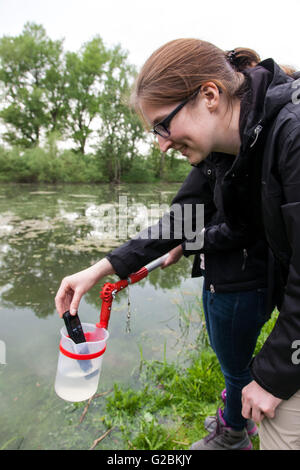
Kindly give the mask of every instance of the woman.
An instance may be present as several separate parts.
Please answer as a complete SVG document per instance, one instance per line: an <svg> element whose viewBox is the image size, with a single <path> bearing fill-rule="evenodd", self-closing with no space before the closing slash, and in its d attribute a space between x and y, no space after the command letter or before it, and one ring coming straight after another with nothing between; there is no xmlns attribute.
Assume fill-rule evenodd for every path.
<svg viewBox="0 0 300 470"><path fill-rule="evenodd" d="M218 155L210 156L191 171L172 203L184 204L192 201L196 204L205 203L204 217L205 227L204 247L200 252L206 255L200 266L199 250L195 250L196 254L193 267L192 276L204 275L205 279L203 290L203 303L207 329L211 345L218 357L225 380L226 389L222 394L222 399L226 395L224 411L218 410L216 417L210 417L205 420L206 429L214 432L201 442L194 444L193 448L217 449L246 448L251 448L251 442L247 434L252 435L256 433L256 425L249 419L247 423L241 413L241 391L251 380L249 365L253 354L258 334L267 317L265 297L267 254L266 244L264 240L250 234L236 231L232 234L225 225L220 188L224 176L233 163L230 155L218 157ZM183 245L171 251L170 255L177 259L183 254L188 256L194 253ZM220 421L228 426L216 426Z"/></svg>
<svg viewBox="0 0 300 470"><path fill-rule="evenodd" d="M208 42L190 39L183 39L170 42L158 50L149 58L139 75L134 94L135 107L156 134L162 152L172 148L180 151L192 165L199 165L208 157L231 162L218 188L221 194L224 221L205 231L205 239L209 241L209 235L226 251L241 240L250 246L263 240L262 233L263 224L270 249L268 289L270 296L270 307L275 301L281 309L276 326L261 351L252 363L251 372L254 379L243 391L243 416L262 422L261 444L271 446L273 441L282 448L300 448L295 436L300 433L296 422L284 424L282 419L270 430L269 423L277 406L283 410L280 415L287 416L281 401L292 399L298 413L300 408L297 394L300 387L299 365L291 360L291 346L300 334L300 321L297 312L299 292L299 268L300 256L295 241L298 230L299 195L298 186L300 173L298 159L300 110L295 99L294 79L290 78L270 59L240 73L232 66L237 58L237 53L226 54ZM137 238L124 245L90 268L64 279L57 294L56 303L60 315L71 306L76 310L82 295L105 275L116 272L123 278L151 260L175 247L179 240L146 240ZM231 448L247 448L245 433L228 426L222 413L217 413L215 431L193 447L201 449L221 448L227 435L227 445L232 442ZM176 257L172 251L166 265ZM244 261L248 262L246 251Z"/></svg>

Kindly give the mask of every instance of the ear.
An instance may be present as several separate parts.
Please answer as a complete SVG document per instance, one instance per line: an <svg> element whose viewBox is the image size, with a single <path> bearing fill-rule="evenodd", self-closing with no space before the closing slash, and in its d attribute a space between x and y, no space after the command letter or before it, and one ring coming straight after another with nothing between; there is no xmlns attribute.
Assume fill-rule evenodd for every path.
<svg viewBox="0 0 300 470"><path fill-rule="evenodd" d="M202 85L201 90L202 97L203 97L206 103L208 110L212 112L216 110L219 104L220 100L220 92L217 86L214 82L207 82Z"/></svg>

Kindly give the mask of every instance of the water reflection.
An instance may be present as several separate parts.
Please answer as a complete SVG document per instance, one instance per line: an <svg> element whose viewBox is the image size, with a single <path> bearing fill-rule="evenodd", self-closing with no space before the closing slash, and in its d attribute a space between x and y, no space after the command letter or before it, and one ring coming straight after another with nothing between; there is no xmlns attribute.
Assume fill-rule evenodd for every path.
<svg viewBox="0 0 300 470"><path fill-rule="evenodd" d="M121 192L110 193L105 185L93 188L93 194L87 194L88 188L79 188L80 194L74 194L74 187L61 188L56 191L44 189L35 190L29 186L16 187L14 192L10 185L0 187L0 204L0 295L4 306L30 307L38 317L45 317L54 313L54 296L62 278L66 275L78 271L95 262L106 254L115 246L119 246L122 240L109 237L103 230L103 222L99 216L100 206L94 202L107 201L101 207L102 212L112 207L117 207ZM190 262L184 258L182 262L165 271L159 269L153 272L150 278L139 283L142 287L146 281L157 288L173 289L189 276ZM166 191L147 192L147 188L128 197L128 207L133 207L137 210L140 204L149 207L158 201L167 206L178 186L172 185L174 190ZM99 307L98 288L87 294L87 302ZM137 213L132 211L130 220L135 220ZM141 215L139 225L144 226L145 220ZM114 198L108 203L109 196ZM160 215L158 210L156 217Z"/></svg>
<svg viewBox="0 0 300 470"><path fill-rule="evenodd" d="M178 187L174 184L166 186L154 185L86 186L64 185L58 186L0 185L0 340L6 347L6 365L0 365L0 448L45 449L88 449L99 431L99 423L91 412L79 434L76 421L72 424L74 409L56 396L53 386L56 370L60 329L63 323L54 309L54 297L62 278L67 275L85 268L101 258L123 240L110 238L99 222L99 209L103 204L118 209L119 196L127 196L128 206L142 204L149 207L153 204L169 204ZM134 377L133 371L138 369L141 347L145 358L163 359L165 343L168 357L175 357L182 346L177 344L182 330L178 320L179 307L184 306L186 317L191 312L191 328L196 335L201 325L194 301L195 291L199 293L199 280L190 280L191 260L184 259L166 270L156 269L145 279L130 287L131 333L125 333L128 298L128 288L116 296L109 326L110 338L105 356L99 390L108 391L114 383L132 384ZM85 295L80 307L80 320L95 323L98 319L101 302L98 295L103 282ZM145 224L145 215L136 221L134 211L130 215L132 223ZM118 276L110 276L102 282L118 280ZM114 448L115 444L107 439L105 446ZM194 299L191 306L186 303L186 299Z"/></svg>

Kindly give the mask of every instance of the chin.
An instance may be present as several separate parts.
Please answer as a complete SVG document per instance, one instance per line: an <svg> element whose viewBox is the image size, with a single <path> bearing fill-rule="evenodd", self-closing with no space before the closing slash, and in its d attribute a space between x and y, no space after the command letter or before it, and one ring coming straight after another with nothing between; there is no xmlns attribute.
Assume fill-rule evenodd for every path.
<svg viewBox="0 0 300 470"><path fill-rule="evenodd" d="M191 155L187 157L190 164L192 165L196 165L198 164L202 161L208 156L200 154L202 155L196 154L198 155Z"/></svg>

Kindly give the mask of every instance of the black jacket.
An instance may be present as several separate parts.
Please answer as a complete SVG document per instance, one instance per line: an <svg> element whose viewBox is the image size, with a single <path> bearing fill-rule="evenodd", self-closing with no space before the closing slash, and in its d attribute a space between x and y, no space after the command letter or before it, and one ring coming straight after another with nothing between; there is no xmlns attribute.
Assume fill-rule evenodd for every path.
<svg viewBox="0 0 300 470"><path fill-rule="evenodd" d="M272 262L273 276L269 283L269 288L276 302L280 312L276 325L252 364L252 373L256 381L265 389L279 398L287 399L300 389L300 365L293 361L294 342L300 339L300 245L298 239L300 235L300 115L299 84L288 77L282 71L272 60L268 59L259 65L272 76L267 86L259 82L254 85L257 89L262 88L265 96L260 111L252 121L253 128L260 129L260 135L264 141L262 157L261 190L263 221L267 240L272 252L273 258ZM231 170L239 172L241 167L236 160L236 167ZM255 68L250 74L250 78L255 76Z"/></svg>
<svg viewBox="0 0 300 470"><path fill-rule="evenodd" d="M162 218L156 226L152 226L141 232L137 236L107 255L118 275L122 278L135 271L151 260L167 252L178 244L182 243L185 256L195 255L192 273L192 277L202 276L203 272L200 268L200 253L205 253L205 288L214 292L234 292L259 288L267 286L267 246L261 231L232 229L226 224L222 198L221 183L226 173L233 163L234 155L209 155L209 157L190 172L171 204L171 217ZM205 236L200 248L191 243L194 239L186 238L183 226L181 232L182 236L176 237L172 213L179 205L182 218L179 225L188 225L187 204L194 210L191 216L191 223L193 231L200 230L205 226ZM200 227L196 223L196 205L204 207L204 223ZM163 234L166 225L170 231L170 239L164 239Z"/></svg>
<svg viewBox="0 0 300 470"><path fill-rule="evenodd" d="M235 157L231 155L212 154L191 171L171 204L179 204L186 203L188 196L198 204L204 203L204 219L205 231L203 248L199 250L186 250L184 241L183 246L185 256L195 255L192 273L192 278L204 274L200 267L200 252L205 254L205 288L214 292L234 292L259 288L267 286L267 247L262 230L254 229L250 231L231 230L225 222L221 186L224 176L231 167Z"/></svg>
<svg viewBox="0 0 300 470"><path fill-rule="evenodd" d="M241 243L243 248L246 240L251 244L256 236L260 241L262 224L270 248L268 269L269 273L268 286L271 302L276 302L280 312L276 325L259 353L252 362L251 368L254 379L265 389L280 398L287 399L300 388L300 365L292 360L295 341L300 340L300 244L296 242L300 232L300 106L296 88L297 82L285 74L272 59L268 59L245 73L249 86L249 90L242 99L240 123L241 133L241 146L239 154L224 175L220 188L222 195L224 222L213 226L205 232L205 239L208 246L217 242L228 248L232 244ZM137 237L111 253L108 257L120 277L124 277L183 242L177 239L166 240ZM211 195L205 202L205 196L200 202L211 204ZM187 195L186 202L193 201L192 195ZM221 154L213 154L210 158L221 157Z"/></svg>
<svg viewBox="0 0 300 470"><path fill-rule="evenodd" d="M258 208L257 218L262 218L267 241L270 247L268 288L270 297L278 306L280 313L275 326L259 354L254 359L251 366L252 376L263 388L279 398L287 399L300 389L300 364L293 358L294 348L300 338L300 246L297 239L300 234L300 116L299 83L286 75L272 59L267 59L246 74L250 82L249 92L240 106L249 110L243 116L245 123L241 149L231 168L224 177L222 187L225 214L228 218L227 222L235 226L247 227L249 220L247 211L242 212L242 207ZM250 175L259 176L261 189L258 194L255 186L251 187L248 183ZM262 210L258 209L259 200Z"/></svg>

